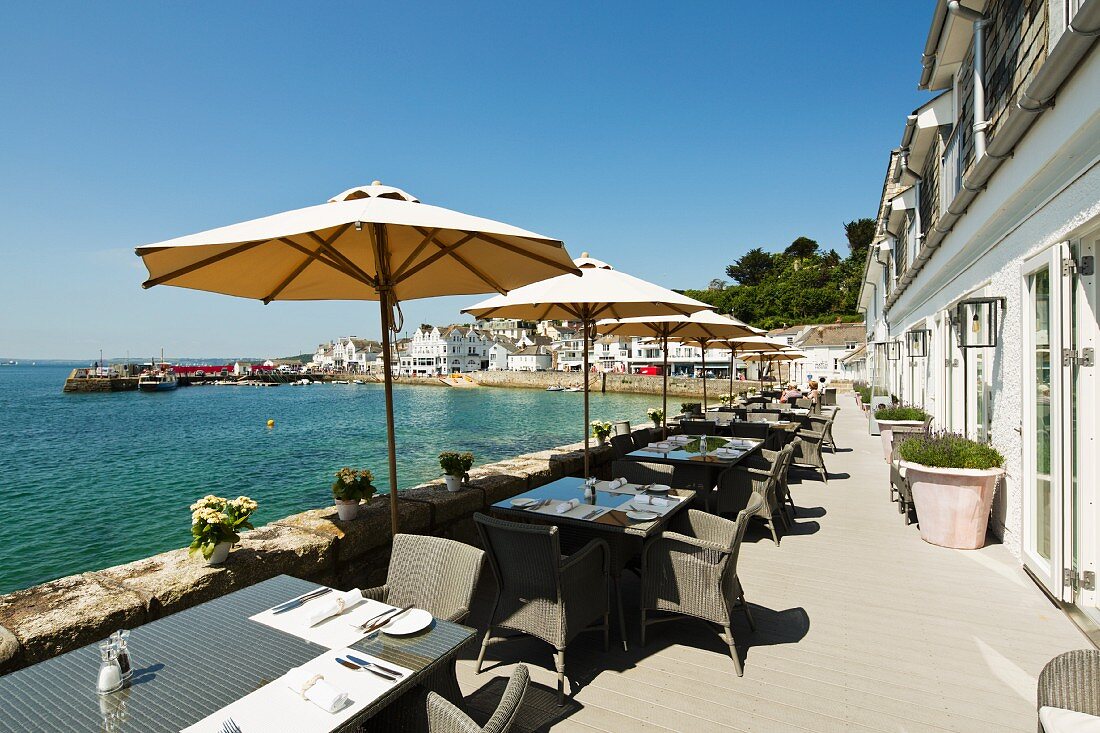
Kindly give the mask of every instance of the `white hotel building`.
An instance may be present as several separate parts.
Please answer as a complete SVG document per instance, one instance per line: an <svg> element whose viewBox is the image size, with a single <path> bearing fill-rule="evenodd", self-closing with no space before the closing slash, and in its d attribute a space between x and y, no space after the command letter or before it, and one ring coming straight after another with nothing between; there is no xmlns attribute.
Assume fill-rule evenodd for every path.
<svg viewBox="0 0 1100 733"><path fill-rule="evenodd" d="M860 307L866 314L871 379L882 391L927 408L934 416L933 426L991 442L1006 458L1007 477L998 489L991 526L1036 582L1086 630L1096 634L1100 620L1095 578L1100 569L1100 474L1097 463L1098 346L1096 254L1100 238L1100 56L1096 49L1096 31L1100 29L1100 0L966 0L962 5L937 2L916 82L930 92L928 102L900 120L900 145L890 153L878 218L878 234L867 261Z"/></svg>

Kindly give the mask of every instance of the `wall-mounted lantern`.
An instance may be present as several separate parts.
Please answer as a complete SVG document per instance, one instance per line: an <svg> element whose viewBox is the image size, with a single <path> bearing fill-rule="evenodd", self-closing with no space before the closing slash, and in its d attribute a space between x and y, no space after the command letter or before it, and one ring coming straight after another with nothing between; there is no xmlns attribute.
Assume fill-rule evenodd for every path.
<svg viewBox="0 0 1100 733"><path fill-rule="evenodd" d="M953 319L959 348L990 348L998 346L998 316L1005 303L1005 297L993 298L969 298L958 302Z"/></svg>
<svg viewBox="0 0 1100 733"><path fill-rule="evenodd" d="M896 361L900 359L901 353L901 342L896 340L885 343L886 353L886 358L891 361Z"/></svg>
<svg viewBox="0 0 1100 733"><path fill-rule="evenodd" d="M916 329L906 332L905 337L907 355L912 358L922 358L928 356L928 340L931 332L927 329Z"/></svg>

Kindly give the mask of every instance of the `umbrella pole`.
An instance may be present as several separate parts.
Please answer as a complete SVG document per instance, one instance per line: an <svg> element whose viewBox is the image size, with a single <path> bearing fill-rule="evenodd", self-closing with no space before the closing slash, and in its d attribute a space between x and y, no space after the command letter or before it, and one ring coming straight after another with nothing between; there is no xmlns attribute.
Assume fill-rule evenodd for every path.
<svg viewBox="0 0 1100 733"><path fill-rule="evenodd" d="M707 408L707 394L706 371L706 342L701 340L700 345L701 344L703 384L703 410L705 415Z"/></svg>
<svg viewBox="0 0 1100 733"><path fill-rule="evenodd" d="M667 395L668 373L668 356L667 352L668 346L668 338L665 334L662 338L662 348L663 364L662 369L663 381L662 404L662 434L661 439L665 438L668 432L667 425Z"/></svg>
<svg viewBox="0 0 1100 733"><path fill-rule="evenodd" d="M390 495L391 530L393 535L398 533L397 476L392 389L392 355L390 345L390 317L391 313L388 294L387 290L379 290L379 299L381 315L383 361L384 365L384 384L388 449L388 460Z"/></svg>
<svg viewBox="0 0 1100 733"><path fill-rule="evenodd" d="M729 377L729 391L730 405L733 404L734 368L735 370L735 347L731 345L730 350L730 357L728 377Z"/></svg>
<svg viewBox="0 0 1100 733"><path fill-rule="evenodd" d="M590 475L589 458L589 379L589 321L586 317L583 322L583 335L584 339L583 348L584 392L584 477L587 481Z"/></svg>

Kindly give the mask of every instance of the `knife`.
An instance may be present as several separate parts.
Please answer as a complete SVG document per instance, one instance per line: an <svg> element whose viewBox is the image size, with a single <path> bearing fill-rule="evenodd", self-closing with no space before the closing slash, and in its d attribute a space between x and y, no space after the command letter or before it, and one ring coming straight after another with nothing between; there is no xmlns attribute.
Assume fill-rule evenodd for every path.
<svg viewBox="0 0 1100 733"><path fill-rule="evenodd" d="M315 598L319 597L332 591L332 588L322 588L310 592L284 603L278 605L272 608L273 614L279 614L298 607L302 605L306 602Z"/></svg>
<svg viewBox="0 0 1100 733"><path fill-rule="evenodd" d="M369 634L387 625L392 621L414 607L410 605L400 609L396 609L391 615L378 619L369 625L365 624L359 627L362 630Z"/></svg>
<svg viewBox="0 0 1100 733"><path fill-rule="evenodd" d="M368 668L375 668L389 674L398 676L399 677L404 676L404 673L397 670L386 667L380 664L359 658L348 653L347 658L351 661L361 666Z"/></svg>
<svg viewBox="0 0 1100 733"><path fill-rule="evenodd" d="M397 681L396 677L384 673L368 667L362 667L344 659L340 658L336 658L336 662L349 669L358 671L359 670L368 671L377 676L392 682Z"/></svg>

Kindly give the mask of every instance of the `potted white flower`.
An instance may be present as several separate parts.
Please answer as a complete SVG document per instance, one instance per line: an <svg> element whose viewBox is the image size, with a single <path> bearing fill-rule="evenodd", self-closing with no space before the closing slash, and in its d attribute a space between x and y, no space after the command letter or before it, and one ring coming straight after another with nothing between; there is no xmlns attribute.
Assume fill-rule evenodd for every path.
<svg viewBox="0 0 1100 733"><path fill-rule="evenodd" d="M444 472L447 490L453 492L460 491L463 480L468 480L468 472L474 463L474 455L469 452L460 453L452 451L444 451L439 456L440 465Z"/></svg>
<svg viewBox="0 0 1100 733"><path fill-rule="evenodd" d="M655 428L660 428L664 417L664 413L662 409L658 408L649 408L646 412L648 419L651 420Z"/></svg>
<svg viewBox="0 0 1100 733"><path fill-rule="evenodd" d="M612 431L612 423L605 421L595 420L590 423L593 437L597 440L599 446L605 445Z"/></svg>
<svg viewBox="0 0 1100 733"><path fill-rule="evenodd" d="M910 437L899 446L901 462L912 493L922 539L932 544L957 549L976 549L984 546L990 511L997 483L1003 472L1004 457L991 445L974 441L957 434L937 433Z"/></svg>
<svg viewBox="0 0 1100 733"><path fill-rule="evenodd" d="M208 494L191 506L192 516L191 532L193 539L189 549L189 554L193 554L197 551L201 552L209 565L219 565L224 563L233 544L240 540L239 530L254 528L249 519L259 505L249 497L241 496L232 500Z"/></svg>
<svg viewBox="0 0 1100 733"><path fill-rule="evenodd" d="M690 416L697 415L702 413L702 403L690 402L681 403L681 414L684 416Z"/></svg>
<svg viewBox="0 0 1100 733"><path fill-rule="evenodd" d="M874 418L878 425L885 459L888 463L892 460L893 439L893 430L894 426L921 427L926 425L930 416L922 409L910 406L897 406L881 407L875 411Z"/></svg>
<svg viewBox="0 0 1100 733"><path fill-rule="evenodd" d="M372 483L374 478L372 472L366 469L356 470L345 466L335 473L336 479L332 486L332 491L339 518L343 521L350 521L357 517L362 499L369 500L376 490Z"/></svg>

